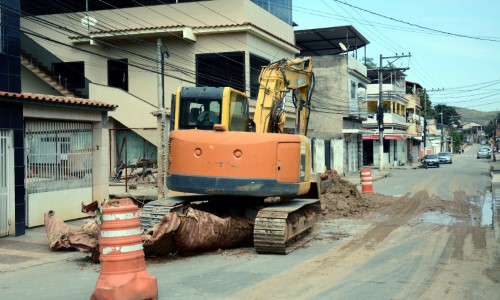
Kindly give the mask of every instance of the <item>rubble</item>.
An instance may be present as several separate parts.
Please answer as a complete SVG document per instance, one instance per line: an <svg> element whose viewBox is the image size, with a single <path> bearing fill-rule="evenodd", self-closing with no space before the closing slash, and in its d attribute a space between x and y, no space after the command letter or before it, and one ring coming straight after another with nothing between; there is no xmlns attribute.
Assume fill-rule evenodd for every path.
<svg viewBox="0 0 500 300"><path fill-rule="evenodd" d="M188 208L185 213L174 212L165 214L162 221L143 235L143 241L145 254L149 256L159 256L177 252L186 253L217 250L231 248L241 246L251 246L253 242L253 224L246 220L232 217L222 218L210 213L192 208Z"/></svg>
<svg viewBox="0 0 500 300"><path fill-rule="evenodd" d="M99 260L98 235L98 224L93 220L91 220L80 227L70 226L63 221L56 217L54 211L50 211L44 214L44 224L49 242L49 246L51 250L56 250L73 248L85 253L90 253L93 261L98 262Z"/></svg>
<svg viewBox="0 0 500 300"><path fill-rule="evenodd" d="M322 207L323 220L328 220L346 217L360 217L365 214L377 209L385 206L385 204L392 202L395 198L388 196L375 193L361 193L355 185L341 178L335 170L331 170L321 174L321 189L320 200Z"/></svg>

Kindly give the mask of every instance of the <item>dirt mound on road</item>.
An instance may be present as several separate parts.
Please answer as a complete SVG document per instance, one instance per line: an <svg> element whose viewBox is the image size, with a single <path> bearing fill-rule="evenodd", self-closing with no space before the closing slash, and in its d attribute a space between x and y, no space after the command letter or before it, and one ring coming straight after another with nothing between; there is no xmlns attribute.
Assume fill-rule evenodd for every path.
<svg viewBox="0 0 500 300"><path fill-rule="evenodd" d="M375 193L368 193L366 194L360 193L355 185L341 178L337 172L334 170L321 174L321 193L320 198L323 214L323 219L327 220L345 217L352 217L361 216L365 214L379 209L384 207L388 204L393 202L396 198Z"/></svg>

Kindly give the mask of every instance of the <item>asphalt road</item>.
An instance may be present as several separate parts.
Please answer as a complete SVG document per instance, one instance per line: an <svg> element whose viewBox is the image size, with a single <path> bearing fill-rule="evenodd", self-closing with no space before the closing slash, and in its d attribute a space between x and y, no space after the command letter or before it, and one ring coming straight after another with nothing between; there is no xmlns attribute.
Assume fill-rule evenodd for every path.
<svg viewBox="0 0 500 300"><path fill-rule="evenodd" d="M490 172L489 168L490 164L488 159L477 159L476 154L481 145L475 144L466 148L465 153L461 154L455 154L453 157L453 163L440 165L440 168L421 168L409 170L395 169L390 170L391 176L388 180L380 180L373 183L374 192L396 196L401 196L409 193L413 194L422 190L427 190L430 194L434 194L443 199L450 200L454 198L454 193L458 191L463 191L469 196L479 196L484 194L490 187Z"/></svg>
<svg viewBox="0 0 500 300"><path fill-rule="evenodd" d="M471 149L464 154L454 157L453 164L442 166L438 169L393 170L393 176L374 182L374 192L400 196L382 212L374 213L362 219L339 219L323 223L321 234L305 246L287 255L258 255L250 248L221 251L188 257L157 260L148 259L146 269L158 279L159 299L427 299L498 299L500 292L500 251L491 226L491 196L489 192L488 161L475 159L475 150ZM92 264L83 256L0 274L0 299L89 299L99 275L99 265Z"/></svg>

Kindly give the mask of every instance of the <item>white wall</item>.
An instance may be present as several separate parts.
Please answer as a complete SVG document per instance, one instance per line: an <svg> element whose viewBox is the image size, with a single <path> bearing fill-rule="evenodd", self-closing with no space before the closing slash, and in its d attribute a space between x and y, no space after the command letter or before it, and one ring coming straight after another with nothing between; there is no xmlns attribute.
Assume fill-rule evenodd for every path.
<svg viewBox="0 0 500 300"><path fill-rule="evenodd" d="M333 169L337 171L339 175L343 175L345 174L344 165L344 139L333 139L332 138L331 143L333 150Z"/></svg>
<svg viewBox="0 0 500 300"><path fill-rule="evenodd" d="M318 138L314 139L314 149L313 147L314 162L313 171L317 173L321 173L325 171L326 162L325 161L325 143L324 139L321 139Z"/></svg>
<svg viewBox="0 0 500 300"><path fill-rule="evenodd" d="M38 77L32 72L24 66L21 66L21 89L23 93L32 93L39 94L52 95L61 96L61 94L56 90L52 88L45 82Z"/></svg>
<svg viewBox="0 0 500 300"><path fill-rule="evenodd" d="M27 211L26 227L32 227L44 225L44 213L45 213L51 210L55 211L57 217L63 220L69 220L87 217L87 215L81 212L81 204L83 203L88 204L90 199L92 198L92 187L82 188L69 190L55 191L42 193L28 194L26 213Z"/></svg>

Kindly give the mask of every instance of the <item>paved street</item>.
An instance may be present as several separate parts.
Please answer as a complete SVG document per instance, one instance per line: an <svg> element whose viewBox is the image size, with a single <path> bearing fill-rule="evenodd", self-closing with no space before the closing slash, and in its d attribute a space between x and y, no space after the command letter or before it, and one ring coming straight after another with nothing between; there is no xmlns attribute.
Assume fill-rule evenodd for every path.
<svg viewBox="0 0 500 300"><path fill-rule="evenodd" d="M257 255L251 247L189 256L147 260L147 270L158 279L160 299L329 299L333 298L352 299L366 298L381 299L495 299L500 291L500 256L498 238L495 234L491 207L495 197L490 191L490 163L486 160L479 160L467 154L454 157L453 164L436 169L389 169L390 176L377 178L374 182L375 192L398 196L382 213L373 213L361 218L346 218L324 221L320 235L304 247L285 256L275 255ZM0 239L0 287L3 299L88 299L94 288L100 271L100 266L90 262L86 255L73 251L49 252L43 227L28 230L27 236Z"/></svg>

